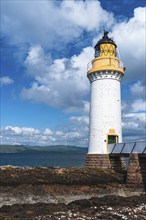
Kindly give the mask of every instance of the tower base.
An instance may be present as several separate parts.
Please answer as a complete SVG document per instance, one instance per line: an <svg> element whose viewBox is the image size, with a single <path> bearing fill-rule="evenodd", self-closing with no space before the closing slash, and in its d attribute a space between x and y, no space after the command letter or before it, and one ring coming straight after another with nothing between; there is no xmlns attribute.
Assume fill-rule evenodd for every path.
<svg viewBox="0 0 146 220"><path fill-rule="evenodd" d="M109 155L107 154L87 154L85 164L86 167L91 168L95 168L108 169L110 168L110 164Z"/></svg>

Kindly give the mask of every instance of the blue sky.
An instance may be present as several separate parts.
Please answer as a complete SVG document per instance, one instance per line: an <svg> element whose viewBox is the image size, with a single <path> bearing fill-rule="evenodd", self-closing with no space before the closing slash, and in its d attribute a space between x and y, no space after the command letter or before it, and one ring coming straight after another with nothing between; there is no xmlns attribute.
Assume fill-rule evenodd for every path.
<svg viewBox="0 0 146 220"><path fill-rule="evenodd" d="M87 68L87 64L93 59L94 53L93 47L101 37L104 29L109 31L109 35L113 37L118 46L120 56L126 67L125 75L121 83L122 95L122 113L123 141L144 140L146 131L146 110L145 79L146 65L145 61L146 57L146 44L145 39L146 33L145 29L146 15L145 0L111 0L79 1L69 0L71 1L25 0L1 0L1 7L1 87L1 142L7 144L21 144L40 145L67 144L88 147L88 129L89 119L90 85L86 76Z"/></svg>

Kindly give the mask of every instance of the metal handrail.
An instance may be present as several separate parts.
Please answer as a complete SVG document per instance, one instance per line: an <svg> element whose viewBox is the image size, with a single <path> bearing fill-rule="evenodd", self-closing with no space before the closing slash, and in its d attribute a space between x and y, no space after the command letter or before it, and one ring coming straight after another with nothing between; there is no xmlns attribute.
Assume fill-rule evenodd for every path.
<svg viewBox="0 0 146 220"><path fill-rule="evenodd" d="M118 63L120 68L125 68L125 65L124 64L120 59Z"/></svg>
<svg viewBox="0 0 146 220"><path fill-rule="evenodd" d="M121 68L125 68L125 67L124 63L120 60L118 60L118 67ZM90 61L87 65L87 71L91 70L92 68L92 61ZM109 59L110 62L112 59L115 59L111 57L107 58ZM104 58L104 59L108 59L106 58L108 57ZM102 59L103 59L103 58L102 57Z"/></svg>
<svg viewBox="0 0 146 220"><path fill-rule="evenodd" d="M87 70L88 72L91 68L92 70L92 61L90 61L87 65Z"/></svg>

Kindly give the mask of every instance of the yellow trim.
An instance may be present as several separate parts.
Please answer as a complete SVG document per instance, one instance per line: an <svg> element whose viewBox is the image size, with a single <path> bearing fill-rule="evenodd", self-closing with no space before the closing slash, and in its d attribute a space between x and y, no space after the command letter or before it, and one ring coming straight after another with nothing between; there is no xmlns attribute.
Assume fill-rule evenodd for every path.
<svg viewBox="0 0 146 220"><path fill-rule="evenodd" d="M117 71L123 73L124 73L124 68L122 67L120 67L119 63L120 63L119 59L115 57L105 57L105 56L103 57L99 56L99 57L92 60L92 68L86 73L89 74L90 74L97 71L110 70Z"/></svg>
<svg viewBox="0 0 146 220"><path fill-rule="evenodd" d="M110 130L109 128L109 134L113 133L112 134L114 133L115 135L115 129L111 128Z"/></svg>
<svg viewBox="0 0 146 220"><path fill-rule="evenodd" d="M102 43L104 44L100 44L100 52L99 56L92 60L92 68L86 73L89 74L90 74L97 71L110 70L117 71L123 73L124 73L125 69L124 67L120 65L120 60L117 58L116 53L116 46L112 44L108 43Z"/></svg>

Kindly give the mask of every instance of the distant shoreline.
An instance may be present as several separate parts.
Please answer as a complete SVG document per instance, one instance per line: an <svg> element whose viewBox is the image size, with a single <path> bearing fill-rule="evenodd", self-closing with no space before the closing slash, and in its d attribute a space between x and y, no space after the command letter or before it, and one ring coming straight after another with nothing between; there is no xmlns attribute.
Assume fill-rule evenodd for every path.
<svg viewBox="0 0 146 220"><path fill-rule="evenodd" d="M80 147L76 146L68 145L57 145L41 146L35 146L19 145L0 145L0 153L19 153L24 152L22 153L28 152L26 153L33 152L61 152L59 153L64 152L68 152L66 151L73 152L87 152L87 148Z"/></svg>
<svg viewBox="0 0 146 220"><path fill-rule="evenodd" d="M60 167L81 166L85 164L85 160L87 152L87 149L65 147L65 148L61 147L63 148L56 147L54 150L54 147L50 147L49 150L44 150L44 152L41 148L38 150L24 149L21 151L16 150L16 148L10 151L0 153L0 159L1 157L0 164L2 166L9 165L25 167L25 166L34 167L44 167L42 166Z"/></svg>

